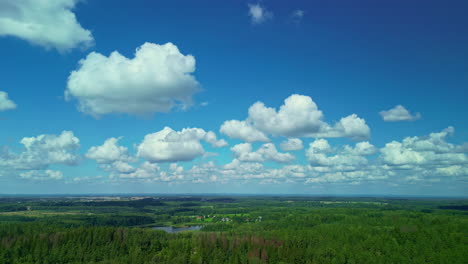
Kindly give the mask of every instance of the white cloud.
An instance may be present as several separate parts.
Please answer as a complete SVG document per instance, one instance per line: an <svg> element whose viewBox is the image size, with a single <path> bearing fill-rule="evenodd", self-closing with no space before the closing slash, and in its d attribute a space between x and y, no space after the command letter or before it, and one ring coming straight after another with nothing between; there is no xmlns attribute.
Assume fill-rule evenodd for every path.
<svg viewBox="0 0 468 264"><path fill-rule="evenodd" d="M366 141L362 142L360 142L356 144L354 148L353 148L349 146L345 146L345 151L351 153L349 154L358 155L370 155L375 154L378 150L377 148L368 142Z"/></svg>
<svg viewBox="0 0 468 264"><path fill-rule="evenodd" d="M162 130L155 133L146 135L142 143L137 148L137 156L148 160L152 162L165 162L190 161L204 154L205 152L200 142L202 140L209 143L214 147L219 147L228 145L224 140L217 140L213 132L206 132L205 130L198 128L192 128L184 129L181 131L175 131L168 127L166 127Z"/></svg>
<svg viewBox="0 0 468 264"><path fill-rule="evenodd" d="M340 120L334 127L330 129L325 133L323 135L327 137L348 137L355 140L364 140L370 137L370 129L367 125L364 119L360 118L355 114L353 114L346 117L340 119Z"/></svg>
<svg viewBox="0 0 468 264"><path fill-rule="evenodd" d="M210 131L206 132L206 133L204 137L204 140L209 143L214 147L218 147L216 148L228 146L228 144L224 139L218 140L216 135L214 132Z"/></svg>
<svg viewBox="0 0 468 264"><path fill-rule="evenodd" d="M6 92L0 91L0 111L5 111L14 109L17 107L15 103L11 100L8 98L8 94Z"/></svg>
<svg viewBox="0 0 468 264"><path fill-rule="evenodd" d="M242 162L235 158L231 163L224 165L219 172L223 177L232 178L245 178L243 179L252 178L262 178L262 175L265 171L263 164L258 162Z"/></svg>
<svg viewBox="0 0 468 264"><path fill-rule="evenodd" d="M379 114L382 116L383 120L388 122L405 121L413 121L421 118L421 114L419 113L411 114L405 107L401 105L398 105L393 108L389 110L385 111L381 111Z"/></svg>
<svg viewBox="0 0 468 264"><path fill-rule="evenodd" d="M255 127L264 132L275 135L293 136L303 136L309 133L319 132L323 125L321 119L323 115L311 98L307 96L294 94L285 99L284 103L277 112L274 108L266 107L262 102L258 102L252 105L249 109L249 119Z"/></svg>
<svg viewBox="0 0 468 264"><path fill-rule="evenodd" d="M446 141L447 137L455 132L453 127L449 127L439 132L430 134L424 137L406 137L401 142L395 141L386 144L380 151L381 152L380 159L384 166L387 170L397 172L396 174L406 175L406 181L420 181L435 182L440 181L441 177L454 177L464 179L468 179L468 157L465 153L467 152L466 143L461 145L455 145Z"/></svg>
<svg viewBox="0 0 468 264"><path fill-rule="evenodd" d="M4 164L17 169L43 169L48 167L49 165L54 164L77 165L80 160L80 156L78 155L77 150L79 147L79 139L70 131L64 131L59 135L40 135L36 137L25 137L20 141L24 146L25 150L18 155L12 154L4 161ZM2 164L2 159L0 159L0 168Z"/></svg>
<svg viewBox="0 0 468 264"><path fill-rule="evenodd" d="M64 131L59 135L40 135L36 137L25 137L20 142L23 146L23 151L19 153L13 153L7 148L0 149L0 171L5 172L5 175L18 176L27 179L36 180L61 179L63 176L60 171L55 171L47 169L52 165L59 164L73 166L77 165L80 160L80 156L77 152L79 147L79 139L75 137L71 131Z"/></svg>
<svg viewBox="0 0 468 264"><path fill-rule="evenodd" d="M308 167L306 166L299 165L295 164L296 165L287 165L281 168L280 170L281 170L280 174L284 177L302 178L307 177L309 173L308 171Z"/></svg>
<svg viewBox="0 0 468 264"><path fill-rule="evenodd" d="M288 139L280 143L280 146L281 150L286 151L294 151L303 149L303 143L301 139L297 138L288 138Z"/></svg>
<svg viewBox="0 0 468 264"><path fill-rule="evenodd" d="M185 177L183 166L179 166L175 163L171 163L165 170L160 167L155 163L145 161L137 168L131 167L130 166L131 170L118 170L114 167L111 174L111 178L116 179L127 179L149 181L174 182L182 182Z"/></svg>
<svg viewBox="0 0 468 264"><path fill-rule="evenodd" d="M178 166L178 164L176 163L171 163L169 167L169 169L173 172L177 174L181 174L184 170L182 166Z"/></svg>
<svg viewBox="0 0 468 264"><path fill-rule="evenodd" d="M273 17L273 13L265 8L265 7L258 3L256 4L248 4L248 13L251 18L251 22L254 24L259 24L265 22L265 21L270 19Z"/></svg>
<svg viewBox="0 0 468 264"><path fill-rule="evenodd" d="M195 179L198 181L202 180L204 182L224 182L224 178L222 176L221 178L220 168L217 166L211 161L206 163L194 165L191 169L188 170L186 174Z"/></svg>
<svg viewBox="0 0 468 264"><path fill-rule="evenodd" d="M419 163L402 163L392 164L382 149L379 153L377 148L367 141L357 143L353 145L332 145L325 139L317 139L310 143L305 152L309 165L295 164L280 165L266 163L272 161L283 163L290 163L295 158L289 153L279 153L272 143L265 143L255 151L250 143L237 144L231 148L235 158L229 163L217 165L212 161L205 163L201 159L189 169L184 169L176 164L164 164L160 167L147 161L131 172L119 172L114 168L113 172L116 178L130 178L134 180L151 181L161 181L171 183L199 183L216 182L226 184L238 182L243 184L254 183L268 183L273 184L292 183L313 184L317 185L338 183L351 184L361 184L372 181L380 181L386 184L411 184L417 182L430 184L448 177L460 179L466 179L468 175L468 160L464 152L468 151L465 145L455 145L447 142L446 137L453 133L454 129L450 127L440 132L431 134L426 137L409 137L400 142L403 148L418 152L426 161ZM198 130L194 130L189 133L177 132L183 134L169 138L185 142L192 138L204 138L203 134ZM381 154L376 157L367 157L376 154Z"/></svg>
<svg viewBox="0 0 468 264"><path fill-rule="evenodd" d="M160 172L160 168L157 164L148 162L147 160L140 165L140 167L129 173L122 173L118 174L117 172L119 178L142 179L155 178L159 176Z"/></svg>
<svg viewBox="0 0 468 264"><path fill-rule="evenodd" d="M112 165L113 169L118 172L121 173L130 173L135 171L136 169L132 166L126 162L118 160L112 163Z"/></svg>
<svg viewBox="0 0 468 264"><path fill-rule="evenodd" d="M392 141L394 142L387 143L383 149L381 149L382 157L386 164L394 165L398 165L413 164L422 163L426 162L424 156L420 153L404 147L400 142Z"/></svg>
<svg viewBox="0 0 468 264"><path fill-rule="evenodd" d="M247 183L251 181L274 184L289 183L301 183L312 184L335 183L358 184L370 181L380 181L384 180L388 183L433 183L445 179L467 179L468 173L467 143L458 145L447 142L447 137L455 132L451 127L424 137L407 137L400 142L394 141L387 144L378 152L377 148L367 141L357 143L353 145L331 145L325 138L317 139L310 143L305 152L309 165L291 164L295 157L289 153L279 153L273 143L265 143L255 150L250 143L237 144L231 148L234 157L231 163L216 165L213 161L205 162L201 158L190 168L185 169L174 161L191 161L205 154L204 145L209 144L213 147L226 146L226 141L218 140L214 132L196 128L188 128L177 132L167 127L160 131L147 135L141 143L136 146L137 157L147 159L138 165L134 164L140 160L130 155L127 148L119 145L119 138L109 138L102 145L90 147L85 157L98 161L100 168L109 173L109 177L112 182L123 182L127 180L149 182L186 183L195 182L202 183L211 182L226 183L240 181ZM0 149L0 175L15 175L23 179L38 180L56 180L64 178L61 172L49 169L50 165L59 164L75 165L80 159L78 153L79 141L70 131L65 131L58 135L40 135L36 137L25 137L20 141L25 150L18 154L12 153L6 148ZM300 140L291 145L295 147L303 144ZM282 143L294 142L296 138L290 138ZM267 162L287 163L287 165L273 164ZM369 156L380 153L380 156Z"/></svg>
<svg viewBox="0 0 468 264"><path fill-rule="evenodd" d="M463 152L468 151L462 146L457 146L450 143L446 142L445 138L453 133L454 131L453 127L449 127L438 133L432 133L426 137L406 137L402 142L394 141L386 144L384 148L380 149L382 161L386 164L393 166L406 166L406 168L413 168L416 166L428 166L455 165L468 164L468 158Z"/></svg>
<svg viewBox="0 0 468 264"><path fill-rule="evenodd" d="M27 171L19 174L20 178L31 180L43 181L46 180L59 180L63 179L63 175L61 171L47 170L43 171L37 170L30 170L32 171Z"/></svg>
<svg viewBox="0 0 468 264"><path fill-rule="evenodd" d="M259 141L264 142L268 142L269 138L262 132L258 130L251 125L245 121L234 120L230 120L224 122L220 128L220 132L230 137L231 138L235 138L240 139L247 142L254 142Z"/></svg>
<svg viewBox="0 0 468 264"><path fill-rule="evenodd" d="M105 164L110 163L117 161L127 161L131 159L128 153L128 148L118 145L119 138L112 138L107 139L101 146L94 146L89 149L85 156L90 159L96 160L96 162Z"/></svg>
<svg viewBox="0 0 468 264"><path fill-rule="evenodd" d="M312 137L338 138L339 137L348 137L354 140L367 140L370 136L370 129L367 125L364 119L360 118L355 114L353 114L343 118L333 126L331 126L325 123L321 128L321 131L307 135L307 136Z"/></svg>
<svg viewBox="0 0 468 264"><path fill-rule="evenodd" d="M296 158L289 153L282 153L278 152L274 144L270 143L263 144L256 152L252 152L252 145L249 143L242 143L235 146L231 148L235 156L239 161L250 162L256 162L273 161L281 163L286 163L290 162Z"/></svg>
<svg viewBox="0 0 468 264"><path fill-rule="evenodd" d="M89 149L86 154L85 153L86 158L95 160L96 162L100 164L100 168L111 173L111 176L122 174L127 174L135 172L137 169L128 162L137 162L138 159L130 155L127 147L119 146L118 142L121 138L112 138L106 139L102 146L94 146Z"/></svg>
<svg viewBox="0 0 468 264"><path fill-rule="evenodd" d="M192 74L195 70L195 58L191 55L183 55L175 45L171 43L161 45L146 43L136 49L135 57L130 59L115 51L108 57L98 53L93 52L79 62L80 67L70 74L65 94L67 99L74 98L78 100L79 111L96 116L113 113L125 113L137 115L152 114L158 112L167 112L177 106L187 109L192 103L192 95L199 90L199 84Z"/></svg>
<svg viewBox="0 0 468 264"><path fill-rule="evenodd" d="M20 38L34 44L42 46L46 48L54 48L60 51L66 51L78 47L88 47L92 45L94 41L91 32L83 28L78 22L75 15L72 11L78 0L2 0L0 3L0 36L12 36Z"/></svg>
<svg viewBox="0 0 468 264"><path fill-rule="evenodd" d="M267 135L283 136L288 137L348 137L357 140L364 140L370 137L370 129L367 125L364 119L360 118L355 114L342 118L333 127L322 121L323 113L318 108L314 101L308 96L293 94L284 100L284 104L278 110L266 106L261 102L257 102L250 107L248 111L248 116L245 121L231 120L224 123L221 127L220 131L233 138L239 138L248 142L261 141L266 141Z"/></svg>
<svg viewBox="0 0 468 264"><path fill-rule="evenodd" d="M183 175L184 170L182 166L178 166L177 163L171 163L167 171L165 171L161 172L158 180L162 181L167 182L179 181L184 180L184 173Z"/></svg>
<svg viewBox="0 0 468 264"><path fill-rule="evenodd" d="M309 147L306 151L306 155L311 165L321 167L334 167L334 169L338 169L343 168L351 170L356 170L359 166L363 166L368 163L367 159L361 156L354 152L345 151L341 153L334 155L328 155L332 150L327 140L323 139L318 139L313 142L309 144Z"/></svg>
<svg viewBox="0 0 468 264"><path fill-rule="evenodd" d="M454 165L452 165L452 166L436 168L436 173L441 175L444 176L463 176L468 177L468 166Z"/></svg>
<svg viewBox="0 0 468 264"><path fill-rule="evenodd" d="M245 162L263 162L264 160L261 154L256 152L252 152L252 145L249 143L242 143L236 145L231 148L231 150L234 154L237 160Z"/></svg>
<svg viewBox="0 0 468 264"><path fill-rule="evenodd" d="M318 152L319 153L324 153L331 152L332 149L327 140L323 139L316 139L316 140L310 143L309 146L309 150L307 151L311 151L314 153Z"/></svg>

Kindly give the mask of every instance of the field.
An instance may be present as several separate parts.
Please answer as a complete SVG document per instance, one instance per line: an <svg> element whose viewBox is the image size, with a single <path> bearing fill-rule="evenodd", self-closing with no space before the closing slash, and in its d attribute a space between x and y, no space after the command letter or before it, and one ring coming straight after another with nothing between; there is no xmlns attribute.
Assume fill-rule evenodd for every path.
<svg viewBox="0 0 468 264"><path fill-rule="evenodd" d="M467 200L445 199L331 197L241 196L150 196L144 197L114 196L110 197L4 197L0 199L0 263L467 263L468 241L468 223ZM150 228L157 226L169 226L176 227L203 226L202 230L170 233Z"/></svg>

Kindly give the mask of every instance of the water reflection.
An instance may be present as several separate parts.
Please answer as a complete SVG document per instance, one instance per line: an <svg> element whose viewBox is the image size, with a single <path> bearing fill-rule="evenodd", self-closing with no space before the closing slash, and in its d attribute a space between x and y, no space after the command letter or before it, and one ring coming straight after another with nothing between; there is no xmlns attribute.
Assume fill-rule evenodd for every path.
<svg viewBox="0 0 468 264"><path fill-rule="evenodd" d="M152 227L152 229L158 230L162 230L168 233L175 233L183 231L195 231L200 230L203 226L198 225L198 226L180 227L165 226L161 227Z"/></svg>

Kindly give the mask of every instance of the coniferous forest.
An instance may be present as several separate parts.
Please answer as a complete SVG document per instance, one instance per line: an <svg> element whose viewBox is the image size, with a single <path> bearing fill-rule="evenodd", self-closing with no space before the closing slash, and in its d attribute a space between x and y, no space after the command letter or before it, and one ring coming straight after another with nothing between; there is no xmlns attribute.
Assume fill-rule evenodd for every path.
<svg viewBox="0 0 468 264"><path fill-rule="evenodd" d="M466 200L454 200L375 198L289 197L274 197L165 196L161 197L51 197L47 198L33 197L24 198L14 197L2 198L0 204L0 263L215 263L467 263L468 241L468 217ZM173 227L169 230L156 230L155 227Z"/></svg>

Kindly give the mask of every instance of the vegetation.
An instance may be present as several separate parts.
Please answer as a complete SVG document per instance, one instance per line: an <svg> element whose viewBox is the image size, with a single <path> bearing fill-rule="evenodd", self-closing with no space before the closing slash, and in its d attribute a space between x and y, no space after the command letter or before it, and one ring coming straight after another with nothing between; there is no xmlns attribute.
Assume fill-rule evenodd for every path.
<svg viewBox="0 0 468 264"><path fill-rule="evenodd" d="M465 263L468 250L468 216L466 200L402 199L301 197L186 197L167 196L133 200L128 197L116 198L8 198L0 199L0 263L222 263ZM173 233L150 229L153 226L186 226L203 225L202 230Z"/></svg>

